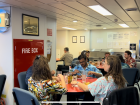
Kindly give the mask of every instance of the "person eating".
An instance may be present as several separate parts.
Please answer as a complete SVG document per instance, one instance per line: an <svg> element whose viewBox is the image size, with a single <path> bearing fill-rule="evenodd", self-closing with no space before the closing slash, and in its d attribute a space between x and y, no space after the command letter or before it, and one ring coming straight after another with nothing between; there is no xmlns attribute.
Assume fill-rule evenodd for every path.
<svg viewBox="0 0 140 105"><path fill-rule="evenodd" d="M82 71L87 71L88 77L92 77L97 78L102 76L102 74L96 67L92 65L87 62L87 57L84 55L80 55L78 58L80 64L74 67L73 70L72 74L75 75L81 75Z"/></svg>
<svg viewBox="0 0 140 105"><path fill-rule="evenodd" d="M99 78L94 82L88 85L86 85L80 82L76 81L72 81L71 84L74 85L78 85L82 90L86 92L89 91L93 97L94 95L95 97L94 101L96 101L100 102L101 105L103 101L103 100L106 96L107 95L108 95L114 90L123 88L127 86L127 82L124 77L122 71L121 66L121 62L117 56L110 55L112 56L109 56L105 59L104 70L108 73L104 76Z"/></svg>

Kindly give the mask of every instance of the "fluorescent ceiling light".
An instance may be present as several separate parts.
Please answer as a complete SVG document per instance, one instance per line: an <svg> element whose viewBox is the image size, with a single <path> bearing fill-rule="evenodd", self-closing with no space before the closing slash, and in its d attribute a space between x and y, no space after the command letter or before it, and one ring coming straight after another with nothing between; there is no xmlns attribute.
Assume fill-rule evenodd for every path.
<svg viewBox="0 0 140 105"><path fill-rule="evenodd" d="M89 29L84 29L87 30Z"/></svg>
<svg viewBox="0 0 140 105"><path fill-rule="evenodd" d="M72 21L75 22L79 22L76 20Z"/></svg>
<svg viewBox="0 0 140 105"><path fill-rule="evenodd" d="M77 29L66 27L61 27L63 28L73 30L77 30Z"/></svg>
<svg viewBox="0 0 140 105"><path fill-rule="evenodd" d="M105 29L107 28L102 28Z"/></svg>
<svg viewBox="0 0 140 105"><path fill-rule="evenodd" d="M101 14L106 16L107 15L114 15L107 10L101 6L99 5L95 5L93 6L88 6L88 7Z"/></svg>
<svg viewBox="0 0 140 105"><path fill-rule="evenodd" d="M128 25L124 24L119 24L120 26L125 27L130 27Z"/></svg>

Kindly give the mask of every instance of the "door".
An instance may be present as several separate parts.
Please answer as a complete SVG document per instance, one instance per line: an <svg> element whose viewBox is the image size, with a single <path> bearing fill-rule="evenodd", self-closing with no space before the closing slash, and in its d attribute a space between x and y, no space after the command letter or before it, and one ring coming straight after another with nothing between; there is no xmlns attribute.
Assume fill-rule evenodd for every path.
<svg viewBox="0 0 140 105"><path fill-rule="evenodd" d="M14 45L14 87L19 87L18 80L18 75L20 72L27 71L27 69L31 66L32 66L34 60L37 54L38 55L44 55L44 40L36 40L20 39L13 39Z"/></svg>

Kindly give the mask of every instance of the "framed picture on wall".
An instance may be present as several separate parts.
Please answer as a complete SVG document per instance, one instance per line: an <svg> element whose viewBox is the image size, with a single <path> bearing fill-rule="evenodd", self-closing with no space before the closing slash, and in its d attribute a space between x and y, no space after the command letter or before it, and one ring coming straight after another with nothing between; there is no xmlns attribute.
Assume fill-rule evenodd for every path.
<svg viewBox="0 0 140 105"><path fill-rule="evenodd" d="M80 43L85 43L85 36L80 36Z"/></svg>
<svg viewBox="0 0 140 105"><path fill-rule="evenodd" d="M22 34L25 35L38 36L39 36L39 17L32 16L30 15L22 14Z"/></svg>
<svg viewBox="0 0 140 105"><path fill-rule="evenodd" d="M77 36L72 36L72 43L77 43Z"/></svg>

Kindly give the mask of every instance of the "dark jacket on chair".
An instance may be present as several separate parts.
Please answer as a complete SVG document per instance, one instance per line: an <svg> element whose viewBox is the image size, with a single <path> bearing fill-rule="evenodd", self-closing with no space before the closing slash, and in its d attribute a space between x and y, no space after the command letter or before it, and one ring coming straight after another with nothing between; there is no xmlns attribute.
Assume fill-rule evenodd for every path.
<svg viewBox="0 0 140 105"><path fill-rule="evenodd" d="M119 89L115 90L109 94L105 99L104 97L103 104L104 105L139 105L139 99L138 92L136 87L125 87L127 88Z"/></svg>

